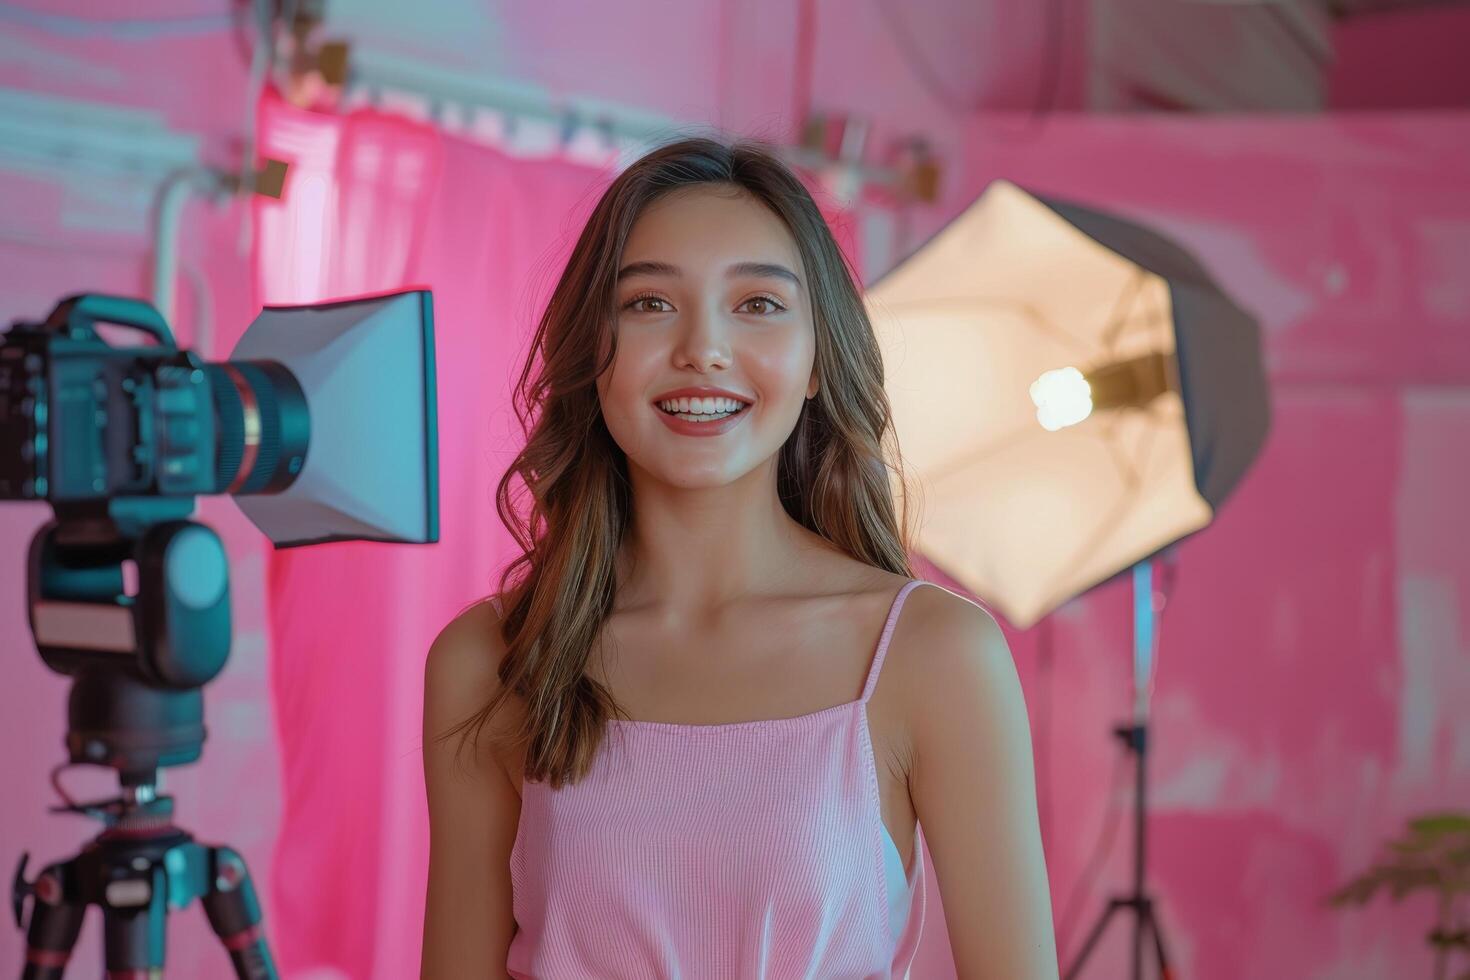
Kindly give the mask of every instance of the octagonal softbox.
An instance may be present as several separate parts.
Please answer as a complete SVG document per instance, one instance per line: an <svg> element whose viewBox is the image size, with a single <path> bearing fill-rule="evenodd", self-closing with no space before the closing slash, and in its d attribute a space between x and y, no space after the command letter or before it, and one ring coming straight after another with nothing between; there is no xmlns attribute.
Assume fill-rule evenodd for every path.
<svg viewBox="0 0 1470 980"><path fill-rule="evenodd" d="M1190 254L1155 232L1091 208L1030 194L1010 182L996 180L972 206L867 290L866 303L883 350L886 383L903 458L920 516L916 550L1020 627L1029 626L1055 607L1207 525L1258 454L1268 429L1269 407L1258 323L1227 296Z"/></svg>

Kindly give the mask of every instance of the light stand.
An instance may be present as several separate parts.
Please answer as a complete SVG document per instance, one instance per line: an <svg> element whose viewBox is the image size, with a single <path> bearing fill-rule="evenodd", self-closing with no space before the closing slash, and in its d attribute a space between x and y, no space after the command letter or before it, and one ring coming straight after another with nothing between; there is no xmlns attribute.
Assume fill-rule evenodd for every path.
<svg viewBox="0 0 1470 980"><path fill-rule="evenodd" d="M1157 918L1154 899L1145 892L1146 868L1146 783L1148 739L1148 708L1152 693L1155 658L1157 654L1157 619L1167 600L1167 592L1154 592L1152 580L1153 562L1152 557L1133 566L1134 616L1134 717L1130 724L1115 726L1112 732L1135 757L1134 846L1134 867L1132 892L1112 897L1091 931L1076 959L1064 974L1064 980L1074 980L1104 932L1114 913L1123 909L1132 910L1134 921L1130 976L1135 980L1142 980L1142 964L1145 935L1151 934L1161 980L1171 980L1172 974L1166 952L1162 929Z"/></svg>

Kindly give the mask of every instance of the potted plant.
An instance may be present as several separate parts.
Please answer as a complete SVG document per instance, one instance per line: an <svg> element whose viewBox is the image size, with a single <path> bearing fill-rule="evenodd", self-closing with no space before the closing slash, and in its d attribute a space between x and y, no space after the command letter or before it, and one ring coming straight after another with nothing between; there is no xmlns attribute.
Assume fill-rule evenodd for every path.
<svg viewBox="0 0 1470 980"><path fill-rule="evenodd" d="M1436 894L1438 919L1426 938L1435 954L1434 980L1447 980L1450 956L1457 950L1470 953L1470 924L1465 915L1462 901L1470 892L1470 812L1443 812L1424 815L1408 820L1408 831L1402 837L1388 842L1378 862L1325 899L1329 906L1364 905L1381 889L1388 889L1395 904L1411 892L1428 889ZM1453 979L1470 980L1470 968Z"/></svg>

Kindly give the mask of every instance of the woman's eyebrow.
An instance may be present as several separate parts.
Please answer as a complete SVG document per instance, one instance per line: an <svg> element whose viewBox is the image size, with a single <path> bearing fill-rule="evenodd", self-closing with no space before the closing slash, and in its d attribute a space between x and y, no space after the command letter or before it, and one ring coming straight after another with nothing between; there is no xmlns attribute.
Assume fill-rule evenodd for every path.
<svg viewBox="0 0 1470 980"><path fill-rule="evenodd" d="M752 277L770 277L787 279L800 289L801 279L792 271L779 263L756 262L741 262L730 265L726 271L727 278ZM680 279L684 273L680 268L669 263L657 261L639 261L627 265L621 268L617 276L618 283L633 276L667 276Z"/></svg>

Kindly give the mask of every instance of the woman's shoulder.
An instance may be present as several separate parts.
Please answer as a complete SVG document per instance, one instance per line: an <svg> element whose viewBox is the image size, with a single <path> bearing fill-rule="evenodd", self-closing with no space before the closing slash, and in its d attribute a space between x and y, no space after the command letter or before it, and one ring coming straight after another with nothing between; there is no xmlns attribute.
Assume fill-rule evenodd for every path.
<svg viewBox="0 0 1470 980"><path fill-rule="evenodd" d="M488 597L463 609L439 631L427 655L424 676L424 724L426 736L451 730L482 711L503 692L500 669L507 652L501 631L502 617ZM515 736L524 720L524 701L513 692L500 700L497 709L485 719L483 735L507 778L518 788Z"/></svg>
<svg viewBox="0 0 1470 980"><path fill-rule="evenodd" d="M482 705L500 689L499 670L507 650L501 632L502 617L492 596L477 601L462 610L441 628L430 647L425 663L425 688L429 703L426 709L441 718L460 715Z"/></svg>
<svg viewBox="0 0 1470 980"><path fill-rule="evenodd" d="M922 712L933 712L937 704L951 704L959 714L982 708L987 698L1007 697L1016 686L1016 668L1004 631L996 618L983 605L926 579L925 586L911 590L905 601L894 643L906 682L903 687Z"/></svg>
<svg viewBox="0 0 1470 980"><path fill-rule="evenodd" d="M979 657L993 659L996 648L1008 651L1004 634L995 617L982 605L937 583L924 579L908 579L919 584L909 590L903 601L890 642L889 659L893 664L884 668L905 673L907 680L903 687L915 691L942 685L967 668L964 662ZM889 591L893 593L907 585L902 576L894 576L894 584Z"/></svg>
<svg viewBox="0 0 1470 980"><path fill-rule="evenodd" d="M1004 642L1004 634L996 618L980 603L927 579L913 579L923 585L909 590L900 619L908 621L910 637L930 649L955 650L981 643Z"/></svg>
<svg viewBox="0 0 1470 980"><path fill-rule="evenodd" d="M849 592L854 595L865 594L890 600L896 599L899 592L915 583L903 600L899 620L909 634L923 633L929 639L941 639L956 632L963 634L979 629L997 628L994 618L982 605L939 584L925 579L871 566L849 559L852 576Z"/></svg>
<svg viewBox="0 0 1470 980"><path fill-rule="evenodd" d="M457 667L468 669L473 665L482 670L488 667L497 667L506 650L501 631L503 617L498 596L492 595L476 601L463 609L441 628L431 647L431 652L442 653L441 659L453 662Z"/></svg>

